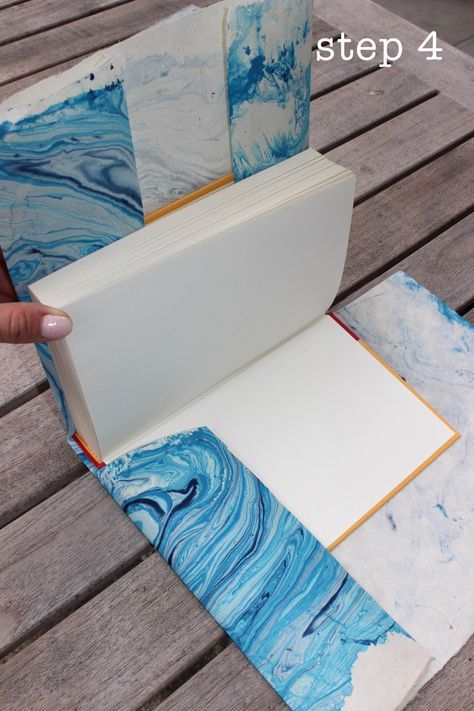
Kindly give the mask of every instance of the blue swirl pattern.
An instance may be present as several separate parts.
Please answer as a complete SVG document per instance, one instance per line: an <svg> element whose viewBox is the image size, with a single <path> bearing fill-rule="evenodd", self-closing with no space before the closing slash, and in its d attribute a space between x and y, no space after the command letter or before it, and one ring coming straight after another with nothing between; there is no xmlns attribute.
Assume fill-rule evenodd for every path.
<svg viewBox="0 0 474 711"><path fill-rule="evenodd" d="M223 34L225 7L218 3L210 7L187 14L172 22L150 28L135 38L124 66L124 81L145 215L231 172L231 162L227 108Z"/></svg>
<svg viewBox="0 0 474 711"><path fill-rule="evenodd" d="M407 635L388 614L353 580L336 560L226 447L209 429L201 428L160 440L121 457L99 471L83 458L99 480L189 588L292 709L331 711L342 708L346 697L352 693L351 672L357 656L371 646L383 644L389 633ZM75 452L82 453L72 441Z"/></svg>
<svg viewBox="0 0 474 711"><path fill-rule="evenodd" d="M28 284L130 233L143 226L143 215L124 91L120 81L115 81L103 87L86 91L57 103L41 112L15 122L5 120L0 126L0 241L14 285L20 298L28 301ZM75 430L50 352L46 344L40 344L37 349L69 434Z"/></svg>
<svg viewBox="0 0 474 711"><path fill-rule="evenodd" d="M311 39L312 5L308 0L265 0L229 9L227 24L227 66L231 148L234 173L237 181L306 149L309 144L310 89L311 75Z"/></svg>
<svg viewBox="0 0 474 711"><path fill-rule="evenodd" d="M143 214L127 110L122 82L116 81L101 88L90 90L56 103L38 114L31 115L16 122L4 121L0 126L0 240L13 282L21 298L27 298L26 285L130 233L143 226Z"/></svg>

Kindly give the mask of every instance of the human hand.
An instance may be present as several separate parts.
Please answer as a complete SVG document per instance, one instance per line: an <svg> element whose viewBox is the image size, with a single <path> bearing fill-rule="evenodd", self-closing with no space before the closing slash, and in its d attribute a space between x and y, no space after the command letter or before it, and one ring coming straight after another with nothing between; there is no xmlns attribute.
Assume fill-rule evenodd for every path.
<svg viewBox="0 0 474 711"><path fill-rule="evenodd" d="M72 331L72 323L69 317L64 312L54 308L35 303L19 302L7 271L6 265L0 250L0 343L23 343L46 342L63 338Z"/></svg>

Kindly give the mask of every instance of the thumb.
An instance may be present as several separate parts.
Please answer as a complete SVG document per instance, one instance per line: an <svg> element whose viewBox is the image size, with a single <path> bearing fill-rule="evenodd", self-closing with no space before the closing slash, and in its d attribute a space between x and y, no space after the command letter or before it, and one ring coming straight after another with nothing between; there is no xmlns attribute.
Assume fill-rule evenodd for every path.
<svg viewBox="0 0 474 711"><path fill-rule="evenodd" d="M0 304L0 342L13 343L45 342L60 339L68 335L72 329L72 321L63 311L37 303L19 302L12 302Z"/></svg>

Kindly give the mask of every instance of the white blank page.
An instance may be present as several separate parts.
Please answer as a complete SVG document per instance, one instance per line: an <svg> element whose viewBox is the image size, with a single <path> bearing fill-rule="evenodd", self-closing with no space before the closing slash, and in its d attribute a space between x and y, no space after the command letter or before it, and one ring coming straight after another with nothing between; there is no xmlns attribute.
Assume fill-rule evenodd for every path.
<svg viewBox="0 0 474 711"><path fill-rule="evenodd" d="M128 449L168 434L205 425L224 441L230 449L325 546L331 545L454 436L455 432L436 415L367 350L330 317L324 317L311 327L214 390L140 440L128 443Z"/></svg>

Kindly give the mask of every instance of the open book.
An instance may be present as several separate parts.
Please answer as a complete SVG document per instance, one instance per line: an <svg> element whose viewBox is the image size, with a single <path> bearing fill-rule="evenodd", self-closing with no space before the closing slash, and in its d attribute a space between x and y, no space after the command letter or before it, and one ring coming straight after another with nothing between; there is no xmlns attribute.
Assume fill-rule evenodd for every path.
<svg viewBox="0 0 474 711"><path fill-rule="evenodd" d="M334 316L326 315L340 284L348 242L355 176L308 148L311 86L311 0L226 0L204 9L189 9L120 43L89 56L74 67L2 102L0 113L0 242L18 296L65 309L74 320L73 332L63 341L37 347L76 452L192 591L293 709L346 704L365 711L368 697L378 710L398 708L430 657L356 583L322 545L332 548L454 440L459 435Z"/></svg>
<svg viewBox="0 0 474 711"><path fill-rule="evenodd" d="M333 546L454 439L457 434L379 360L326 312L335 297L342 275L351 219L354 175L310 149L266 170L184 206L119 241L30 285L33 298L69 312L75 326L71 335L50 347L80 440L97 462L108 462L145 443L179 431L205 425L211 428L325 546Z"/></svg>

